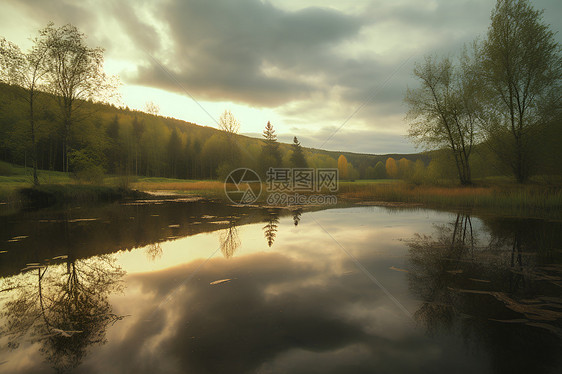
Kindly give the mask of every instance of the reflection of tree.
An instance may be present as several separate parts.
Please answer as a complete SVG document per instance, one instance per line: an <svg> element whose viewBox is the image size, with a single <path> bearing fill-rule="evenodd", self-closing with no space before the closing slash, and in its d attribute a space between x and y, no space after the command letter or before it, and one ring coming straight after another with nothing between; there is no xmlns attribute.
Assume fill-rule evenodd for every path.
<svg viewBox="0 0 562 374"><path fill-rule="evenodd" d="M293 212L293 220L294 226L298 226L298 225L300 222L301 217L302 213L302 209L298 209Z"/></svg>
<svg viewBox="0 0 562 374"><path fill-rule="evenodd" d="M268 222L263 228L264 232L264 236L266 239L268 246L271 247L274 243L277 231L279 221L279 217L277 212L273 211L269 214Z"/></svg>
<svg viewBox="0 0 562 374"><path fill-rule="evenodd" d="M562 306L559 302L559 288L552 287L552 276L537 267L537 248L542 244L527 233L537 228L526 225L490 225L481 231L486 239L483 244L474 234L470 217L460 213L450 225L437 226L434 236L416 234L409 244L409 275L410 289L423 301L414 316L431 334L437 334L443 330L460 332L467 343L476 340L475 346L487 350L493 367L499 372L518 371L548 372L548 368L557 365L558 350L562 347L560 323L562 319ZM543 266L543 269L552 268L560 270L557 266Z"/></svg>
<svg viewBox="0 0 562 374"><path fill-rule="evenodd" d="M161 247L161 243L160 242L156 242L149 245L146 250L146 254L149 260L154 261L161 258L162 256L163 251Z"/></svg>
<svg viewBox="0 0 562 374"><path fill-rule="evenodd" d="M89 346L105 342L106 327L122 318L113 313L107 297L112 293L120 289L124 272L116 266L114 258L108 255L82 260L67 259L66 266L58 265L32 265L33 270L7 280L9 287L13 290L0 315L4 323L2 330L8 341L8 346L13 349L18 348L20 342L27 340L40 343L40 350L53 367L59 372L65 372L79 365L86 354Z"/></svg>
<svg viewBox="0 0 562 374"><path fill-rule="evenodd" d="M453 317L451 307L455 296L448 286L459 272L459 267L468 252L472 253L474 249L475 239L472 227L471 216L464 214L458 214L455 221L449 225L437 226L437 240L430 236L416 234L413 240L408 243L410 250L410 263L412 268L409 274L411 287L416 294L422 297L423 303L414 316L419 321L424 323L429 331L433 331L439 324L450 325Z"/></svg>
<svg viewBox="0 0 562 374"><path fill-rule="evenodd" d="M224 257L228 259L232 257L240 245L241 244L238 233L236 225L234 221L231 221L228 228L222 231L219 236L221 252L222 252Z"/></svg>

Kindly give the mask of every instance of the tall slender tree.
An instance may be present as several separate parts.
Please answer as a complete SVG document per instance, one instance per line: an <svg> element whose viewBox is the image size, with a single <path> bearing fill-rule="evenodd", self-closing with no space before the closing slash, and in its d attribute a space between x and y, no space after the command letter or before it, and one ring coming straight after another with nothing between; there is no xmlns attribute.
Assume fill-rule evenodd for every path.
<svg viewBox="0 0 562 374"><path fill-rule="evenodd" d="M533 158L537 146L536 141L550 113L559 112L562 101L561 93L562 73L562 58L559 45L555 39L555 34L543 20L543 12L533 8L528 0L498 0L491 16L491 24L483 47L482 62L482 76L488 90L489 110L496 114L494 121L490 121L485 128L487 135L500 145L493 147L503 161L510 166L517 181L523 183L529 178L539 160Z"/></svg>
<svg viewBox="0 0 562 374"><path fill-rule="evenodd" d="M349 164L345 156L344 155L340 155L338 159L337 165L339 174L340 179L348 179L349 177Z"/></svg>
<svg viewBox="0 0 562 374"><path fill-rule="evenodd" d="M270 167L280 167L282 158L281 153L279 149L279 144L277 141L277 136L273 127L269 121L268 122L263 132L263 136L265 139L265 143L261 151L261 155L262 171L264 172Z"/></svg>
<svg viewBox="0 0 562 374"><path fill-rule="evenodd" d="M103 70L104 57L102 48L89 48L85 42L86 36L71 24L57 28L51 23L45 28L40 31L40 39L46 43L47 50L46 61L46 77L49 91L54 94L59 104L63 125L62 133L63 153L63 171L68 171L68 153L71 146L71 131L73 123L78 119L77 112L87 100L107 101L114 95L117 85L115 78L108 77Z"/></svg>
<svg viewBox="0 0 562 374"><path fill-rule="evenodd" d="M435 146L448 148L454 159L460 183L464 185L471 184L470 157L478 135L477 128L479 113L476 99L475 78L469 73L475 63L465 52L460 69L456 68L449 58L438 59L427 56L423 64L416 64L414 74L420 81L421 87L414 89L408 89L405 100L409 106L408 117L410 121L409 136L417 143L430 149Z"/></svg>
<svg viewBox="0 0 562 374"><path fill-rule="evenodd" d="M26 53L22 52L19 47L3 38L0 38L0 82L16 85L25 88L22 95L28 106L28 116L32 149L33 180L35 185L39 184L37 172L37 153L36 130L36 118L35 114L37 98L39 94L43 78L45 74L45 58L47 51L46 45L44 39L40 38L35 38L33 47Z"/></svg>
<svg viewBox="0 0 562 374"><path fill-rule="evenodd" d="M227 160L223 163L223 169L229 172L237 166L238 166L240 159L240 149L238 143L237 135L240 128L240 123L234 116L230 110L225 110L219 119L219 126L221 130L223 130L226 135L228 144L227 156Z"/></svg>

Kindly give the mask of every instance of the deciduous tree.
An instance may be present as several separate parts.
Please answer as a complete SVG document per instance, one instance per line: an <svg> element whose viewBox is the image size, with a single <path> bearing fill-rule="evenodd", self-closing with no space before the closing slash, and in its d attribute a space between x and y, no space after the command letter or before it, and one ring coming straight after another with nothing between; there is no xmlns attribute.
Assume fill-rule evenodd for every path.
<svg viewBox="0 0 562 374"><path fill-rule="evenodd" d="M117 79L108 77L103 70L104 56L102 47L91 48L85 43L86 36L71 24L57 28L51 23L45 28L41 30L39 39L46 43L47 51L45 62L46 68L47 89L56 97L59 104L63 125L63 170L68 172L68 151L71 146L70 142L71 129L74 122L78 120L77 112L86 101L108 101L115 93L117 86Z"/></svg>
<svg viewBox="0 0 562 374"><path fill-rule="evenodd" d="M471 174L469 161L477 136L477 126L480 115L476 93L476 81L474 76L470 73L475 63L465 52L460 68L455 68L449 58L438 59L427 55L423 64L416 64L414 74L421 83L421 87L414 89L408 89L405 100L409 107L408 116L410 120L409 136L418 144L430 149L437 147L445 147L449 149L455 161L458 177L461 184L471 184Z"/></svg>
<svg viewBox="0 0 562 374"><path fill-rule="evenodd" d="M37 173L37 155L36 132L36 120L35 116L37 96L41 87L43 77L45 73L45 58L47 51L46 45L43 39L35 38L33 47L26 53L22 52L19 47L3 38L0 38L0 82L19 86L25 89L22 94L23 99L27 102L30 133L32 148L33 179L35 186L39 184Z"/></svg>
<svg viewBox="0 0 562 374"><path fill-rule="evenodd" d="M397 178L398 176L398 169L397 164L394 158L391 157L387 158L385 165L386 173L386 175L390 178Z"/></svg>
<svg viewBox="0 0 562 374"><path fill-rule="evenodd" d="M337 166L338 166L339 178L344 180L349 178L349 165L347 160L345 156L344 155L340 155L338 159Z"/></svg>
<svg viewBox="0 0 562 374"><path fill-rule="evenodd" d="M485 128L489 137L493 139L494 147L501 159L510 166L518 182L525 182L531 175L539 160L533 157L537 147L536 141L548 116L560 110L561 103L562 61L559 44L555 40L554 33L544 21L542 16L543 12L533 8L528 0L498 0L491 16L491 24L483 46L482 63L482 76L488 90L489 110L496 114L494 121L490 121Z"/></svg>

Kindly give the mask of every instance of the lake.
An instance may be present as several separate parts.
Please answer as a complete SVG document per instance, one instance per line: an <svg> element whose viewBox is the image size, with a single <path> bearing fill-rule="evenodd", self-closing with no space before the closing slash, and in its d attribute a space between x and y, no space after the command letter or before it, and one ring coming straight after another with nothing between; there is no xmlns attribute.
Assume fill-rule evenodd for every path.
<svg viewBox="0 0 562 374"><path fill-rule="evenodd" d="M562 373L562 222L515 218L469 212L448 212L425 209L356 206L322 210L261 209L182 199L156 203L143 201L99 207L25 212L0 218L0 372L11 373L226 373L494 373L505 372Z"/></svg>

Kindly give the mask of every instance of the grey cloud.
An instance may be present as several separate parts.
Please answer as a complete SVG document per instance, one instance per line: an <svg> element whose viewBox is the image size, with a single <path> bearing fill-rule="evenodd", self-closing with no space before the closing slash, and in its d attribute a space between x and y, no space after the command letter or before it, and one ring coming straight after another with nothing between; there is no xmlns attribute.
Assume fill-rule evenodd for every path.
<svg viewBox="0 0 562 374"><path fill-rule="evenodd" d="M75 2L63 0L42 3L24 0L13 3L34 19L45 23L50 20L60 23L73 22L96 42L102 41L108 56L124 57L137 66L136 74L131 71L121 77L125 82L164 89L183 94L183 87L198 100L230 101L251 106L277 108L284 112L294 111L289 117L314 118L319 127L341 115L343 121L348 114L335 112L326 106L334 104L350 108L349 113L361 105L365 104L352 120L375 129L380 125L371 119L403 114L402 98L408 85L416 85L411 73L414 62L421 60L426 53L453 54L477 36L485 34L494 0L469 0L400 3L373 0L361 11L352 15L326 8L307 8L297 11L283 10L266 1L252 0L231 1L227 0L171 0L161 3L145 0L138 2ZM345 42L363 40L376 46L377 40L369 41L362 33L382 25L392 25L392 33L380 36L387 42L395 37L420 37L420 44L406 47L397 45L398 52L385 55L346 55ZM562 6L545 0L537 0L535 6L547 9L545 20L553 24L552 29L558 31ZM148 56L143 51L150 53L170 72L173 78ZM412 59L401 69L394 71L409 55ZM295 103L298 109L312 109L313 113L295 111ZM157 22L146 18L147 13Z"/></svg>
<svg viewBox="0 0 562 374"><path fill-rule="evenodd" d="M197 97L216 100L231 100L253 105L276 106L290 101L303 99L319 88L299 77L326 71L326 65L338 58L328 49L339 41L355 36L362 26L362 20L333 11L319 8L311 8L291 13L275 8L269 4L253 0L245 0L240 2L222 1L213 2L203 1L173 2L159 11L159 16L168 22L172 42L174 46L173 56L165 67L172 71L178 81ZM182 91L178 84L165 79L158 64L150 64L140 68L136 83L162 87L169 90ZM288 76L270 76L263 70L270 65Z"/></svg>
<svg viewBox="0 0 562 374"><path fill-rule="evenodd" d="M136 46L139 45L148 52L154 52L158 50L160 43L155 27L143 21L139 15L138 15L135 7L128 6L128 4L124 2L113 2L109 4L107 12L116 15L122 28L126 35L130 37Z"/></svg>

